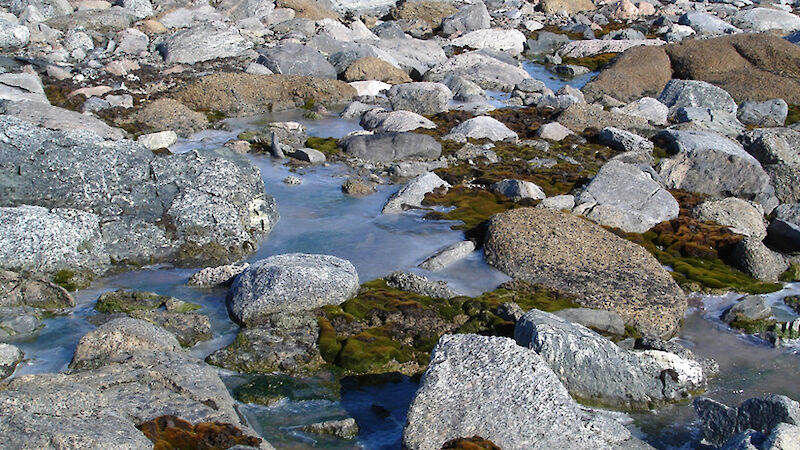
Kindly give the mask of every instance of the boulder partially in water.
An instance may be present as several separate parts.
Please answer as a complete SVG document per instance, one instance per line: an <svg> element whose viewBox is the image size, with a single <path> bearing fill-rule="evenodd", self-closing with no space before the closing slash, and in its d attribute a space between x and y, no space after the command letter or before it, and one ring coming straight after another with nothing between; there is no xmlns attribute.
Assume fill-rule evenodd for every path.
<svg viewBox="0 0 800 450"><path fill-rule="evenodd" d="M767 396L748 399L737 408L728 406L707 397L698 397L693 402L693 407L703 423L702 431L705 441L715 446L720 446L743 439L741 434L750 431L760 435L760 440L766 439L774 443L780 440L789 438L789 434L794 435L794 442L797 442L797 428L800 424L800 407L797 401L782 395L765 395ZM794 448L793 446L781 447L767 446L761 448ZM743 448L733 446L724 448Z"/></svg>
<svg viewBox="0 0 800 450"><path fill-rule="evenodd" d="M496 215L491 219L484 248L487 261L510 276L541 284L576 295L577 301L583 306L615 310L624 320L644 333L659 335L670 335L676 332L687 305L684 293L658 261L642 247L621 238L583 219L564 213L542 208L521 208Z"/></svg>
<svg viewBox="0 0 800 450"><path fill-rule="evenodd" d="M575 448L586 449L620 447L633 444L637 441L626 428L610 417L581 406L575 402L544 360L534 352L516 345L512 339L471 335L443 335L432 354L430 366L421 380L421 385L409 410L403 436L403 447L410 449L440 449L445 442L465 436L478 435L491 441L501 448Z"/></svg>
<svg viewBox="0 0 800 450"><path fill-rule="evenodd" d="M0 380L8 377L15 371L16 367L23 359L23 353L20 349L13 345L4 343L0 343Z"/></svg>

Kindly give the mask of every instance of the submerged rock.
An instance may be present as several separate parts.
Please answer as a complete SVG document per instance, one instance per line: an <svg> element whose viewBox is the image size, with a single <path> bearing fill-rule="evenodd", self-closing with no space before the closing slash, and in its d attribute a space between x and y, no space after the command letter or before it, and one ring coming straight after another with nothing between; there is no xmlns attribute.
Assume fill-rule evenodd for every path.
<svg viewBox="0 0 800 450"><path fill-rule="evenodd" d="M491 219L484 248L487 262L513 277L555 288L578 296L577 301L583 306L614 310L627 322L646 334L670 335L676 332L687 305L684 293L657 260L642 247L624 240L601 228L575 216L542 208L521 208L496 215Z"/></svg>
<svg viewBox="0 0 800 450"><path fill-rule="evenodd" d="M471 241L460 241L443 249L438 251L421 263L419 265L420 268L433 271L440 270L466 257L475 251L475 244Z"/></svg>
<svg viewBox="0 0 800 450"><path fill-rule="evenodd" d="M420 207L426 194L433 191L438 188L443 187L447 189L451 188L450 184L440 178L434 172L429 172L415 178L390 197L382 210L382 213L397 213L402 212L405 207Z"/></svg>
<svg viewBox="0 0 800 450"><path fill-rule="evenodd" d="M456 293L447 286L447 282L441 281L433 281L429 280L425 277L411 273L395 272L385 277L388 286L404 291L412 292L433 298L437 298L448 299L456 296Z"/></svg>
<svg viewBox="0 0 800 450"><path fill-rule="evenodd" d="M187 284L191 286L204 287L211 287L223 285L229 285L233 283L234 278L250 266L247 262L242 264L234 264L205 268L193 274L188 281Z"/></svg>
<svg viewBox="0 0 800 450"><path fill-rule="evenodd" d="M300 430L313 433L328 434L343 439L352 439L356 437L359 431L359 428L354 418L348 418L346 419L325 421L311 424L300 427Z"/></svg>
<svg viewBox="0 0 800 450"><path fill-rule="evenodd" d="M543 359L533 352L518 346L509 338L469 335L444 335L439 341L432 355L430 365L421 381L421 385L409 410L403 436L403 447L411 449L439 449L446 442L460 437L477 434L504 448L544 449L549 448L577 448L584 449L623 447L636 441L624 427L609 417L580 406L573 400Z"/></svg>

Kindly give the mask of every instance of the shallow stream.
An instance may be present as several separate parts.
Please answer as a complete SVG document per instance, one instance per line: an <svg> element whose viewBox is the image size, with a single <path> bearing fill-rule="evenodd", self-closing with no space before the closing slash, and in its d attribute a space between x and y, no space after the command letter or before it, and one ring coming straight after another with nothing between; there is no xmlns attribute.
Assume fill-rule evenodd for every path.
<svg viewBox="0 0 800 450"><path fill-rule="evenodd" d="M275 197L281 219L249 261L281 253L298 252L332 254L353 262L363 283L399 270L415 272L446 281L460 294L476 295L510 279L486 264L480 251L440 272L432 273L416 268L417 264L435 251L464 238L461 232L450 230L451 222L423 220L421 211L382 216L379 209L399 186L379 186L377 194L357 199L342 194L340 187L349 170L339 164L294 170L266 156L250 156L262 173L267 192ZM282 401L271 406L241 405L245 415L262 435L278 448L345 448L398 449L406 412L418 384L408 377L397 376L381 382L347 379L343 382L340 401ZM121 288L151 291L203 305L199 312L210 316L214 338L190 349L193 354L201 358L231 342L239 328L229 320L225 307L225 289L196 289L185 285L194 270L155 266L94 281L91 288L74 293L77 306L71 315L45 319L45 326L34 341L13 342L25 352L27 358L14 375L65 370L79 338L94 327L85 319L94 314L93 306L100 293ZM735 296L699 298L687 315L679 341L700 356L713 358L720 364L721 375L713 380L706 395L734 406L750 397L774 392L800 399L800 385L796 382L800 359L793 348L774 349L759 341L734 332L718 320L720 312L735 301ZM633 414L632 430L658 448L697 448L700 440L697 419L687 401L651 412ZM207 130L175 145L172 151L181 152L195 148L220 146L250 124L276 120L297 120L303 122L311 135L338 137L359 128L357 122L338 119L307 121L297 112L248 120L229 120L230 131ZM362 429L355 443L301 433L295 427L325 419L354 417ZM779 301L783 295L800 293L799 283L770 296L777 316L783 319L796 316ZM223 379L232 390L248 377L220 370ZM281 181L291 174L304 180L301 185L287 185ZM566 83L547 81L555 91Z"/></svg>

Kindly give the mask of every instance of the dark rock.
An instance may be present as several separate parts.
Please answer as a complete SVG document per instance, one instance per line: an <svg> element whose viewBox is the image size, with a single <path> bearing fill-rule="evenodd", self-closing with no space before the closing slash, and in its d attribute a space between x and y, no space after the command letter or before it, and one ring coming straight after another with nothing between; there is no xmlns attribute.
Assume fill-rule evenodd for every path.
<svg viewBox="0 0 800 450"><path fill-rule="evenodd" d="M693 402L694 409L703 422L703 431L705 440L716 446L721 446L740 432L752 430L768 436L779 424L799 425L800 421L800 408L797 402L785 396L777 395L768 395L763 397L746 400L739 408L732 408L716 401L705 397L698 397Z"/></svg>
<svg viewBox="0 0 800 450"><path fill-rule="evenodd" d="M787 128L773 128L771 129L758 129L747 132L742 136L741 140L747 151L759 161L764 169L769 175L775 188L776 197L783 203L800 203L800 154L796 151L800 144L800 132Z"/></svg>
<svg viewBox="0 0 800 450"><path fill-rule="evenodd" d="M280 44L271 48L263 49L259 50L259 56L257 63L263 65L276 74L311 76L336 79L337 71L327 60L321 53L307 46L291 42Z"/></svg>
<svg viewBox="0 0 800 450"><path fill-rule="evenodd" d="M767 229L767 243L782 251L794 253L800 251L800 204L785 204L777 207L774 211L774 216Z"/></svg>
<svg viewBox="0 0 800 450"><path fill-rule="evenodd" d="M441 154L441 145L431 136L412 133L380 133L372 135L357 135L343 139L339 142L345 154L370 161L387 162L420 158L429 160L438 158Z"/></svg>
<svg viewBox="0 0 800 450"><path fill-rule="evenodd" d="M605 94L609 95L621 101L630 102L646 96L655 97L660 93L673 76L669 58L662 47L643 46L630 48L616 58L610 66L605 69L592 81L586 84L582 90L586 97L587 101L595 101L599 99Z"/></svg>

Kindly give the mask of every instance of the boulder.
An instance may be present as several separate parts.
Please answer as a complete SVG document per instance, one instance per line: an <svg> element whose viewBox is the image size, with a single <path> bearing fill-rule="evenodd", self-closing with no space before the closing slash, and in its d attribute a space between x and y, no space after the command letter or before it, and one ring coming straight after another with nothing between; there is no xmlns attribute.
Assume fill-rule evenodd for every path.
<svg viewBox="0 0 800 450"><path fill-rule="evenodd" d="M569 308L554 312L554 315L563 319L569 322L577 323L587 328L601 332L613 334L617 336L623 336L625 333L625 327L624 322L618 314L612 311L599 309L581 308Z"/></svg>
<svg viewBox="0 0 800 450"><path fill-rule="evenodd" d="M23 360L23 352L15 346L5 343L0 343L0 380L3 380L13 374L17 366Z"/></svg>
<svg viewBox="0 0 800 450"><path fill-rule="evenodd" d="M660 93L672 77L672 70L669 58L663 47L654 47L634 47L621 54L594 79L585 85L582 89L588 101L596 101L606 94L622 101L630 102L646 96L655 97Z"/></svg>
<svg viewBox="0 0 800 450"><path fill-rule="evenodd" d="M385 82L389 84L398 84L407 83L412 81L407 73L385 61L375 57L365 57L357 60L348 66L343 75L343 79L348 82L374 80Z"/></svg>
<svg viewBox="0 0 800 450"><path fill-rule="evenodd" d="M465 34L450 41L451 45L458 47L466 47L472 49L479 49L486 48L506 52L514 56L516 56L522 53L526 39L524 34L517 30L495 29L479 29Z"/></svg>
<svg viewBox="0 0 800 450"><path fill-rule="evenodd" d="M714 133L694 131L676 131L666 130L658 135L658 139L665 143L665 147L677 154L671 158L661 160L658 167L659 174L668 189L679 189L719 196L733 196L757 202L769 213L777 204L770 178L758 161L745 151L739 143Z"/></svg>
<svg viewBox="0 0 800 450"><path fill-rule="evenodd" d="M433 67L425 73L424 79L428 81L436 81L440 82L451 76L460 76L475 83L483 89L497 90L509 92L519 83L532 77L513 60L501 59L489 51L485 50L479 50L471 52L461 53Z"/></svg>
<svg viewBox="0 0 800 450"><path fill-rule="evenodd" d="M238 29L223 22L213 21L202 23L177 32L165 41L162 48L162 53L167 64L174 64L178 63L191 64L215 59L241 56L252 47L252 43L243 38Z"/></svg>
<svg viewBox="0 0 800 450"><path fill-rule="evenodd" d="M177 142L178 138L177 134L171 130L142 135L137 138L137 141L146 147L151 150L157 150L167 148Z"/></svg>
<svg viewBox="0 0 800 450"><path fill-rule="evenodd" d="M71 362L70 367L74 369L82 370L99 367L115 361L120 361L140 352L163 351L180 351L180 345L174 335L159 327L143 320L128 318L119 318L106 323L95 330L83 336L79 341Z"/></svg>
<svg viewBox="0 0 800 450"><path fill-rule="evenodd" d="M2 270L0 274L0 308L39 309L54 313L70 309L75 306L75 301L69 293L62 287L51 282L8 271Z"/></svg>
<svg viewBox="0 0 800 450"><path fill-rule="evenodd" d="M610 161L602 167L576 200L577 205L573 211L586 217L600 224L620 228L627 232L644 233L657 224L677 217L679 213L679 205L673 196L654 180L652 174L644 171L637 166L619 161Z"/></svg>
<svg viewBox="0 0 800 450"><path fill-rule="evenodd" d="M722 315L721 320L726 323L730 324L736 320L743 319L753 321L767 319L772 316L772 309L766 303L763 297L758 295L750 295L742 298Z"/></svg>
<svg viewBox="0 0 800 450"><path fill-rule="evenodd" d="M633 352L622 349L612 342L581 325L540 310L532 309L516 322L514 336L517 344L533 350L544 359L556 374L573 397L591 402L597 402L624 408L642 408L665 402L678 400L688 397L691 392L705 388L706 382L701 365L695 361L682 358L675 354L652 350L641 352ZM666 370L673 372L676 376L666 377L661 373Z"/></svg>
<svg viewBox="0 0 800 450"><path fill-rule="evenodd" d="M214 267L205 268L193 274L186 283L191 286L204 287L213 287L221 285L227 285L232 284L233 279L249 267L248 263L241 264L232 264Z"/></svg>
<svg viewBox="0 0 800 450"><path fill-rule="evenodd" d="M543 200L546 196L543 190L537 185L531 182L513 179L504 179L491 185L491 190L516 202L524 199L539 200Z"/></svg>
<svg viewBox="0 0 800 450"><path fill-rule="evenodd" d="M788 104L782 99L775 99L761 102L750 101L742 103L739 107L737 117L743 124L762 127L783 127L788 113Z"/></svg>
<svg viewBox="0 0 800 450"><path fill-rule="evenodd" d="M762 239L767 236L767 229L764 220L763 210L751 203L734 197L729 197L721 200L707 200L695 207L692 211L692 216L701 221L711 221L729 227L732 232L746 236Z"/></svg>
<svg viewBox="0 0 800 450"><path fill-rule="evenodd" d="M598 136L598 141L602 144L623 152L644 152L649 153L653 151L654 146L652 142L640 136L630 132L612 127L605 127Z"/></svg>
<svg viewBox="0 0 800 450"><path fill-rule="evenodd" d="M789 267L789 262L781 255L771 250L759 239L748 237L739 242L734 249L731 258L733 265L752 277L758 280L768 282L776 282L782 273L786 271Z"/></svg>
<svg viewBox="0 0 800 450"><path fill-rule="evenodd" d="M652 255L640 246L620 238L592 223L571 215L543 208L520 208L496 215L490 221L484 250L487 261L510 276L534 283L540 283L577 296L578 303L585 307L609 309L617 312L624 320L644 333L667 336L675 333L687 306L685 296L671 276Z"/></svg>
<svg viewBox="0 0 800 450"><path fill-rule="evenodd" d="M395 272L385 277L387 285L393 288L426 296L439 299L449 299L455 297L456 293L447 286L447 282L443 281L432 281L423 276L417 275L412 273Z"/></svg>
<svg viewBox="0 0 800 450"><path fill-rule="evenodd" d="M543 0L539 5L542 11L547 14L557 14L562 13L570 16L583 11L594 11L596 8L594 4L589 0Z"/></svg>
<svg viewBox="0 0 800 450"><path fill-rule="evenodd" d="M309 310L329 304L339 304L355 296L359 287L358 274L350 262L333 256L304 254L295 253L273 256L256 262L238 276L232 286L228 302L228 309L233 319L239 323L249 326L264 322L270 315L290 313Z"/></svg>
<svg viewBox="0 0 800 450"><path fill-rule="evenodd" d="M689 11L678 18L678 24L690 27L699 34L711 36L734 34L742 31L729 23L713 15L700 11Z"/></svg>
<svg viewBox="0 0 800 450"><path fill-rule="evenodd" d="M797 402L785 396L779 395L767 395L763 397L749 399L742 403L739 408L729 407L708 397L698 397L692 403L695 411L703 423L703 432L704 440L715 446L721 446L737 434L749 429L767 435L782 424L793 425L800 423L800 409Z"/></svg>
<svg viewBox="0 0 800 450"><path fill-rule="evenodd" d="M631 48L641 46L663 46L665 42L657 39L629 40L585 39L587 40L580 40L572 41L561 48L558 53L561 57L576 58L581 58L593 56L606 53L621 53Z"/></svg>
<svg viewBox="0 0 800 450"><path fill-rule="evenodd" d="M426 194L433 191L438 188L442 187L449 189L451 186L432 172L428 172L415 178L405 185L398 191L389 198L386 204L382 209L382 213L401 213L405 207L420 207Z"/></svg>
<svg viewBox="0 0 800 450"><path fill-rule="evenodd" d="M661 126L666 125L669 112L669 108L665 105L654 98L650 97L644 97L619 108L619 112L634 116L645 118L652 124Z"/></svg>
<svg viewBox="0 0 800 450"><path fill-rule="evenodd" d="M475 251L475 244L471 241L460 241L438 251L418 265L420 268L431 271L435 271L440 270L450 265L467 257Z"/></svg>
<svg viewBox="0 0 800 450"><path fill-rule="evenodd" d="M14 49L25 46L28 42L31 34L29 30L26 26L13 23L4 20L0 20L0 48L7 49Z"/></svg>
<svg viewBox="0 0 800 450"><path fill-rule="evenodd" d="M258 50L259 56L256 62L266 67L276 74L289 75L314 76L324 78L336 79L337 75L337 71L321 53L307 46L300 44L288 42L280 44L274 47Z"/></svg>
<svg viewBox="0 0 800 450"><path fill-rule="evenodd" d="M48 19L54 17L67 15L73 12L73 8L67 0L14 0L9 3L9 11L15 15L20 16L27 8L32 6L36 9L43 19Z"/></svg>
<svg viewBox="0 0 800 450"><path fill-rule="evenodd" d="M762 32L774 30L784 34L791 33L800 30L800 17L790 12L771 8L754 8L742 10L731 18L732 23L742 29L752 32Z"/></svg>
<svg viewBox="0 0 800 450"><path fill-rule="evenodd" d="M90 115L83 114L35 101L24 100L0 103L0 112L7 115L53 130L69 131L74 130L86 130L95 133L103 138L117 140L121 139L126 135L122 129L109 126L104 122Z"/></svg>
<svg viewBox="0 0 800 450"><path fill-rule="evenodd" d="M199 112L195 112L176 100L169 98L160 98L138 110L132 116L133 120L144 125L150 129L156 131L162 131L173 130L181 136L186 136L190 133L208 128L209 122L206 116Z"/></svg>
<svg viewBox="0 0 800 450"><path fill-rule="evenodd" d="M110 260L138 264L150 264L156 261L222 261L240 258L255 248L256 238L270 231L278 219L274 200L265 194L260 172L244 156L227 149L197 150L177 155L158 156L140 144L127 140L107 141L88 131L51 131L5 116L0 116L0 123L7 139L0 147L2 205L9 206L37 204L53 208L79 210L64 217L81 218L80 227L84 228L96 222L102 238L87 230L91 239L72 236L75 240L67 245L94 256L78 265L97 274L106 269ZM33 220L30 225L45 224L35 217L51 218L47 209L23 207L24 215L15 214L16 220ZM41 265L48 270L70 269L52 266L52 262ZM10 234L24 232L24 228Z"/></svg>
<svg viewBox="0 0 800 450"><path fill-rule="evenodd" d="M518 139L517 133L509 129L506 125L494 118L487 116L478 116L467 120L454 127L444 139L453 140L460 142L465 142L467 138L478 139L487 139L491 141L507 141L516 142Z"/></svg>
<svg viewBox="0 0 800 450"><path fill-rule="evenodd" d="M43 274L53 274L61 270L84 271L95 274L103 274L109 267L111 262L101 235L99 218L96 214L72 209L58 208L50 209L38 206L22 205L17 207L0 207L0 266L6 269Z"/></svg>
<svg viewBox="0 0 800 450"><path fill-rule="evenodd" d="M673 112L679 108L684 107L694 107L707 108L713 111L721 111L735 115L738 108L736 103L730 95L722 89L704 81L686 80L679 80L675 79L668 82L658 98L658 100L667 106Z"/></svg>
<svg viewBox="0 0 800 450"><path fill-rule="evenodd" d="M355 157L370 161L387 162L417 158L428 159L437 159L441 153L441 145L431 136L412 133L379 133L372 135L358 135L346 138L340 141L344 153L351 157Z"/></svg>
<svg viewBox="0 0 800 450"><path fill-rule="evenodd" d="M415 77L420 77L433 67L446 61L447 57L439 44L432 40L424 40L409 38L392 38L390 39L381 39L374 45L379 49L384 51L393 56L399 64L400 68ZM428 80L431 81L441 81L439 80Z"/></svg>
<svg viewBox="0 0 800 450"><path fill-rule="evenodd" d="M555 141L560 141L564 139L568 136L574 134L570 129L564 126L558 122L551 122L546 124L541 125L537 131L537 134L540 138Z"/></svg>
<svg viewBox="0 0 800 450"><path fill-rule="evenodd" d="M779 206L773 211L774 216L768 227L767 234L767 242L772 246L782 251L794 253L800 252L800 204L784 204Z"/></svg>
<svg viewBox="0 0 800 450"><path fill-rule="evenodd" d="M441 33L445 36L462 35L473 31L490 28L491 24L491 18L483 1L472 4L468 4L460 7L456 13L443 19L441 25Z"/></svg>
<svg viewBox="0 0 800 450"><path fill-rule="evenodd" d="M422 20L432 29L438 28L441 24L444 18L453 14L456 12L456 7L448 2L442 2L434 0L417 0L410 2L403 2L399 4L392 10L391 15L395 20L402 21L407 21Z"/></svg>
<svg viewBox="0 0 800 450"><path fill-rule="evenodd" d="M0 75L0 99L15 101L24 101L37 102L49 105L49 101L46 95L40 78L36 74L24 73L4 73Z"/></svg>
<svg viewBox="0 0 800 450"><path fill-rule="evenodd" d="M588 128L592 128L600 130L607 127L612 127L623 130L645 134L651 134L653 129L647 120L643 118L604 110L602 106L598 104L592 104L580 103L571 105L559 115L558 122L564 126L577 133L581 133Z"/></svg>
<svg viewBox="0 0 800 450"><path fill-rule="evenodd" d="M432 354L429 366L408 412L407 423L403 433L403 447L410 449L438 449L449 440L465 436L479 435L493 442L501 448L576 448L581 449L622 447L635 440L623 426L608 416L580 406L573 400L543 359L533 352L518 346L509 338L472 335L443 335Z"/></svg>
<svg viewBox="0 0 800 450"><path fill-rule="evenodd" d="M795 203L800 202L800 155L797 150L800 145L800 131L787 128L774 128L772 129L758 129L747 132L742 136L741 141L748 153L754 156L760 163L769 176L775 189L775 195L781 203Z"/></svg>
<svg viewBox="0 0 800 450"><path fill-rule="evenodd" d="M298 107L310 100L327 105L350 102L356 95L355 89L342 81L313 77L277 75L254 75L243 73L218 73L203 77L188 86L177 94L177 99L186 105L197 110L216 110L230 116L259 114L273 110L283 110Z"/></svg>
<svg viewBox="0 0 800 450"><path fill-rule="evenodd" d="M420 128L427 129L431 129L436 128L436 124L430 120L416 113L409 111L386 111L379 108L370 111L363 115L359 124L365 129L377 132L403 132L412 131Z"/></svg>
<svg viewBox="0 0 800 450"><path fill-rule="evenodd" d="M452 92L444 84L431 82L418 82L416 83L406 83L395 85L387 92L387 96L394 110L405 110L424 115L431 115L449 110L449 103L453 96Z"/></svg>
<svg viewBox="0 0 800 450"><path fill-rule="evenodd" d="M95 31L101 33L114 33L131 27L136 18L128 9L117 6L105 9L92 9L80 10L63 15L57 15L48 19L45 24L51 28L64 32L80 26L86 31Z"/></svg>
<svg viewBox="0 0 800 450"><path fill-rule="evenodd" d="M573 195L557 195L555 196L549 197L541 201L537 207L550 209L558 211L570 211L574 208L575 204L575 199Z"/></svg>

